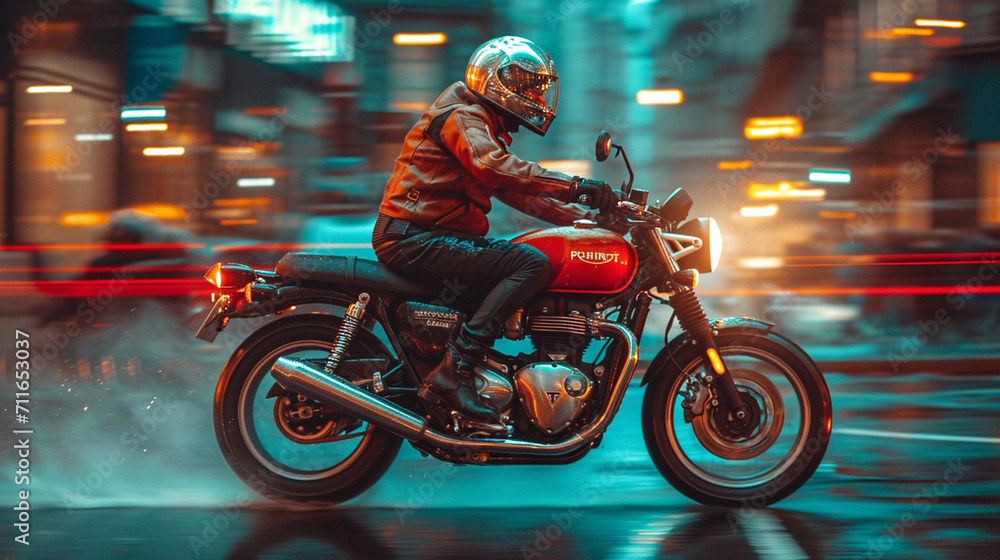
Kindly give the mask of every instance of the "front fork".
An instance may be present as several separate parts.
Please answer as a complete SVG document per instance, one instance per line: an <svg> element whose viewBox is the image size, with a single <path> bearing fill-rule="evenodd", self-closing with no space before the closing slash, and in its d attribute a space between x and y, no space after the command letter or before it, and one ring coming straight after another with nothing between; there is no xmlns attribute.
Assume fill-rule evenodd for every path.
<svg viewBox="0 0 1000 560"><path fill-rule="evenodd" d="M680 326L691 335L692 339L701 347L707 361L710 365L714 374L709 384L715 388L722 405L733 411L733 415L738 419L744 419L747 414L746 406L716 346L713 333L705 312L693 290L688 289L679 291L670 298L670 303L675 310Z"/></svg>
<svg viewBox="0 0 1000 560"><path fill-rule="evenodd" d="M693 339L703 350L706 359L711 365L714 372L713 378L709 383L711 387L715 388L722 405L732 412L737 422L747 418L749 410L739 393L724 362L720 356L714 340L714 336L703 307L692 289L673 285L675 292L668 301L675 310L681 327L691 335ZM647 240L658 253L671 276L679 272L679 266L666 246L660 228L646 229Z"/></svg>

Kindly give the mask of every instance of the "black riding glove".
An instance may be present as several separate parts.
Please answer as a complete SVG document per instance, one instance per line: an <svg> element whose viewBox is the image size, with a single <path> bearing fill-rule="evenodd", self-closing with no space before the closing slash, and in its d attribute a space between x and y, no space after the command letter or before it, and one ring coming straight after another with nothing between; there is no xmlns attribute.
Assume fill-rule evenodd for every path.
<svg viewBox="0 0 1000 560"><path fill-rule="evenodd" d="M574 181L571 193L571 202L577 202L588 206L593 209L606 210L614 206L618 201L618 196L608 184L602 181L578 178Z"/></svg>

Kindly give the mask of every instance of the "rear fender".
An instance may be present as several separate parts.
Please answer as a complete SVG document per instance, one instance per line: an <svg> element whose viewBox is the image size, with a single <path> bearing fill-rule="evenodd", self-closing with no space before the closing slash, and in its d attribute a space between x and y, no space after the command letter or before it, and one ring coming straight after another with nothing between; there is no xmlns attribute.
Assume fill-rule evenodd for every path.
<svg viewBox="0 0 1000 560"><path fill-rule="evenodd" d="M777 336L790 345L798 349L792 342L772 331L774 324L763 320L747 317L726 317L728 318L713 319L709 321L714 335L727 334L753 334ZM678 356L685 347L694 341L689 332L683 332L672 340L667 339L668 333L665 333L665 347L656 355L647 368L640 385L644 386L657 376L669 369L677 369L671 361L671 356Z"/></svg>
<svg viewBox="0 0 1000 560"><path fill-rule="evenodd" d="M213 342L217 335L225 329L230 319L237 318L259 317L282 313L292 307L309 304L324 304L345 308L357 300L357 293L353 293L345 288L335 289L324 289L304 288L300 286L283 286L276 289L272 286L262 284L271 290L262 290L252 289L252 292L263 296L249 301L239 292L230 295L232 302L225 311L207 318L205 323L199 331L197 337L208 342Z"/></svg>

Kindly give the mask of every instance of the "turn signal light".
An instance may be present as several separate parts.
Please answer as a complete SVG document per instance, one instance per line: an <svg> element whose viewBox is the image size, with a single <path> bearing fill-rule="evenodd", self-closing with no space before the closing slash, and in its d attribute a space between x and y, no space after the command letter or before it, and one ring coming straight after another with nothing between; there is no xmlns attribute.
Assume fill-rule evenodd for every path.
<svg viewBox="0 0 1000 560"><path fill-rule="evenodd" d="M726 371L725 367L718 352L715 348L710 348L707 350L707 354L712 365L714 371L719 375L724 375Z"/></svg>
<svg viewBox="0 0 1000 560"><path fill-rule="evenodd" d="M676 285L684 286L691 289L695 289L697 287L699 280L699 271L696 269L686 269L673 274L672 279Z"/></svg>
<svg viewBox="0 0 1000 560"><path fill-rule="evenodd" d="M245 265L236 263L218 263L209 269L205 276L206 280L220 290L237 290L242 289L255 280L256 276L255 272L249 267Z"/></svg>

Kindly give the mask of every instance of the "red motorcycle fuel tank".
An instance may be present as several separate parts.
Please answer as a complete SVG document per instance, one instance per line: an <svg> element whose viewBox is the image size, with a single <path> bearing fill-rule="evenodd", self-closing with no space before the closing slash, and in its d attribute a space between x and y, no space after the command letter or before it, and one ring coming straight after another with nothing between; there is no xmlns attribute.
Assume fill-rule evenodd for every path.
<svg viewBox="0 0 1000 560"><path fill-rule="evenodd" d="M621 236L609 230L583 227L560 227L533 231L513 238L511 242L527 244L538 249L550 259L552 266L552 274L546 290L560 292L615 293L626 287L634 278L637 268L637 255L633 246Z"/></svg>

